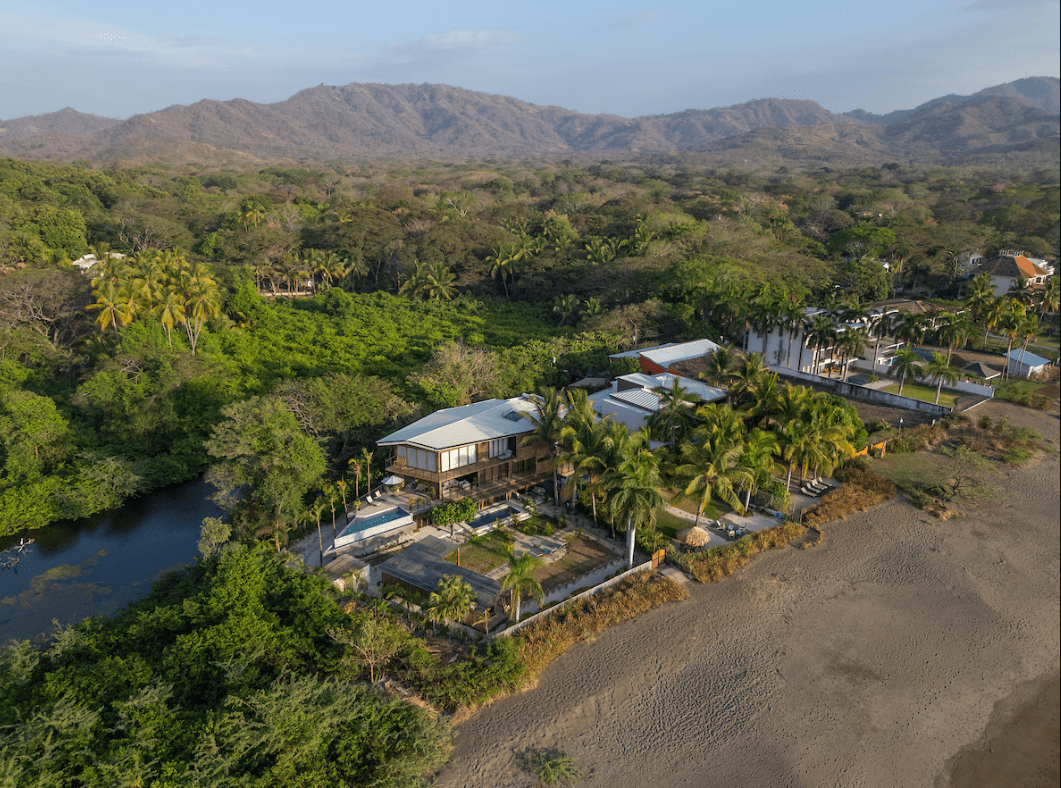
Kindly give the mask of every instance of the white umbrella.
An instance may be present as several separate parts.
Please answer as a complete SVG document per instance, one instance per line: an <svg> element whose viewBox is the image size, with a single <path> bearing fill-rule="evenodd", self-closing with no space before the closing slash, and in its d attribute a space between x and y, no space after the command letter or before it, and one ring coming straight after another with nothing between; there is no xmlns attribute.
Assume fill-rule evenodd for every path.
<svg viewBox="0 0 1061 788"><path fill-rule="evenodd" d="M404 481L402 477L399 477L395 475L389 475L382 480L382 484L386 486L392 486L401 484Z"/></svg>

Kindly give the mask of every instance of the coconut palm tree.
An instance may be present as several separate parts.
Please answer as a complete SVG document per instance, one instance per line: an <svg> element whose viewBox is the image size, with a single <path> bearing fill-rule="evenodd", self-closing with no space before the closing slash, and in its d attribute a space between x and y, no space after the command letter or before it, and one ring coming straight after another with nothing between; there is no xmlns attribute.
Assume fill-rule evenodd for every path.
<svg viewBox="0 0 1061 788"><path fill-rule="evenodd" d="M827 312L819 312L812 317L809 328L810 336L814 344L814 350L813 371L815 375L820 375L820 350L830 344L836 336L836 327L834 319Z"/></svg>
<svg viewBox="0 0 1061 788"><path fill-rule="evenodd" d="M529 553L525 553L517 558L514 551L510 549L508 560L509 571L501 580L501 589L511 591L513 620L518 622L520 617L520 603L523 596L531 595L541 606L544 596L544 592L539 581L533 577L533 572L544 565L542 559Z"/></svg>
<svg viewBox="0 0 1061 788"><path fill-rule="evenodd" d="M455 575L444 575L438 582L434 591L430 593L426 606L428 619L437 625L440 621L447 624L451 622L463 620L475 605L476 597L472 588L462 577Z"/></svg>
<svg viewBox="0 0 1061 788"><path fill-rule="evenodd" d="M743 445L738 439L700 427L693 431L692 439L681 445L681 464L674 469L674 476L687 481L681 495L697 500L698 505L695 523L697 527L703 511L715 496L743 515L746 507L740 502L736 488L750 489L753 484L753 474L741 464Z"/></svg>
<svg viewBox="0 0 1061 788"><path fill-rule="evenodd" d="M520 411L520 416L531 420L535 426L532 432L523 439L523 445L527 446L534 445L547 447L550 457L549 464L553 472L554 503L558 503L557 460L561 433L564 427L563 414L565 409L562 400L554 389L544 388L535 399L536 408L533 412Z"/></svg>
<svg viewBox="0 0 1061 788"><path fill-rule="evenodd" d="M913 345L920 341L924 335L926 324L925 318L921 315L910 312L905 312L895 321L894 328L894 333L897 338L908 345Z"/></svg>
<svg viewBox="0 0 1061 788"><path fill-rule="evenodd" d="M719 347L707 357L707 371L703 374L712 385L729 388L736 371L736 367L732 347L726 347Z"/></svg>
<svg viewBox="0 0 1061 788"><path fill-rule="evenodd" d="M912 348L904 347L895 352L892 366L893 372L900 375L898 394L901 396L903 387L907 377L920 378L922 374L920 363L920 357Z"/></svg>
<svg viewBox="0 0 1061 788"><path fill-rule="evenodd" d="M659 473L659 459L648 449L648 433L644 429L632 434L623 449L623 456L612 479L612 497L609 505L615 517L627 526L628 566L633 567L634 539L637 528L654 528L658 508L663 505L662 484Z"/></svg>
<svg viewBox="0 0 1061 788"><path fill-rule="evenodd" d="M751 477L751 483L745 489L744 511L749 508L751 496L759 489L783 472L783 468L773 458L781 453L780 444L775 433L755 428L749 432L744 442L741 464Z"/></svg>
<svg viewBox="0 0 1061 788"><path fill-rule="evenodd" d="M695 412L691 404L696 401L696 397L686 393L675 377L670 388L661 387L655 391L660 397L660 408L648 418L649 431L659 440L667 442L672 451L676 441L683 437L695 419Z"/></svg>
<svg viewBox="0 0 1061 788"><path fill-rule="evenodd" d="M93 294L96 299L95 303L89 305L87 309L99 311L99 315L95 321L102 331L106 331L110 326L114 328L116 337L119 337L119 326L124 326L132 321L135 313L135 305L126 290L108 278L103 280L93 280L99 282L95 287Z"/></svg>
<svg viewBox="0 0 1061 788"><path fill-rule="evenodd" d="M856 357L861 355L865 347L867 335L866 334L866 329L859 327L857 328L849 327L841 336L840 341L842 350L841 371L841 380L846 380L850 362Z"/></svg>
<svg viewBox="0 0 1061 788"><path fill-rule="evenodd" d="M965 303L972 315L973 321L978 323L986 310L994 300L994 291L990 276L987 272L982 272L971 279L966 286L966 298Z"/></svg>
<svg viewBox="0 0 1061 788"><path fill-rule="evenodd" d="M559 295L555 297L552 308L553 314L557 316L559 320L558 326L563 326L568 323L574 323L580 307L580 299L576 296L572 294L566 295Z"/></svg>
<svg viewBox="0 0 1061 788"><path fill-rule="evenodd" d="M924 374L926 378L935 378L937 383L935 404L938 404L941 394L941 389L944 381L952 384L956 382L960 376L957 370L951 367L949 363L949 359L937 353L933 353L931 360L924 364L922 368Z"/></svg>
<svg viewBox="0 0 1061 788"><path fill-rule="evenodd" d="M435 300L452 300L456 292L455 282L456 277L444 262L440 261L432 265L427 272L425 294L428 299Z"/></svg>
<svg viewBox="0 0 1061 788"><path fill-rule="evenodd" d="M968 338L972 330L972 324L968 313L948 313L940 316L940 325L937 331L938 342L948 347L946 359L948 364L955 349L959 346L963 345Z"/></svg>

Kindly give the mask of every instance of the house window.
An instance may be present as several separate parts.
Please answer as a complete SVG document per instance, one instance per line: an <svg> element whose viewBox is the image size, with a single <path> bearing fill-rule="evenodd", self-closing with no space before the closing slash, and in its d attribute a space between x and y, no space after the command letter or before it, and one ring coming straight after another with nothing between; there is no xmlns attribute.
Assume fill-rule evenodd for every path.
<svg viewBox="0 0 1061 788"><path fill-rule="evenodd" d="M443 472L473 464L477 462L477 445L474 444L449 450L441 453L441 467Z"/></svg>
<svg viewBox="0 0 1061 788"><path fill-rule="evenodd" d="M435 471L437 466L437 456L435 452L418 449L411 447L398 447L397 452L399 457L406 455L407 459L407 463L410 467L422 470Z"/></svg>

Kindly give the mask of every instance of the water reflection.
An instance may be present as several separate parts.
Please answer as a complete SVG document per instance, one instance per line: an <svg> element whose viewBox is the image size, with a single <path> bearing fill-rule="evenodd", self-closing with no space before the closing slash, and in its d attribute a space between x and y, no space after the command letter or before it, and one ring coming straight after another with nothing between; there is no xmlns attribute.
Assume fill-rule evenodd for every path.
<svg viewBox="0 0 1061 788"><path fill-rule="evenodd" d="M220 514L208 497L214 489L201 480L170 487L132 502L118 511L80 520L59 522L42 529L0 538L0 551L19 544L20 539L35 539L33 544L20 551L17 567L0 571L0 640L35 638L53 632L55 621L64 626L96 614L110 615L149 592L153 581L160 575L194 559L202 518Z"/></svg>

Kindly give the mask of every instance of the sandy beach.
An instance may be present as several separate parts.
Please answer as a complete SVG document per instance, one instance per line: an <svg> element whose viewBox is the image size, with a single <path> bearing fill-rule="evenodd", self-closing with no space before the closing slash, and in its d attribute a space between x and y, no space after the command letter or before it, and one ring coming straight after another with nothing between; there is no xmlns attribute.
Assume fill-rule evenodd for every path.
<svg viewBox="0 0 1061 788"><path fill-rule="evenodd" d="M574 757L587 776L579 785L636 788L644 786L955 787L982 785L1056 785L1061 549L1059 545L1059 422L1057 416L993 401L973 413L1037 428L1053 447L1047 456L1004 472L998 480L1004 499L971 511L966 519L938 522L900 497L828 527L823 545L809 550L783 549L762 556L737 576L713 585L689 584L690 599L651 612L574 649L551 665L534 689L498 701L458 727L454 759L438 778L439 787L523 788L536 782L519 764L522 753L556 746Z"/></svg>

